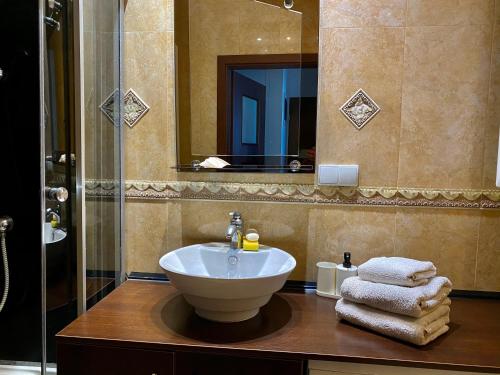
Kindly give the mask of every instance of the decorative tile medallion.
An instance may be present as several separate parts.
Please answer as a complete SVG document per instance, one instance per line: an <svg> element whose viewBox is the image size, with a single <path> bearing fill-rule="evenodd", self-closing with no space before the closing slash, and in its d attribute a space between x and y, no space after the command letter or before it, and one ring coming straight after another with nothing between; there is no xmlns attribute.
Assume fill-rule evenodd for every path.
<svg viewBox="0 0 500 375"><path fill-rule="evenodd" d="M124 122L131 128L135 126L145 114L149 111L150 107L143 101L133 89L129 89L125 94L123 98L123 112ZM115 103L117 103L119 99L119 91L117 88L113 93L108 96L105 101L101 104L100 109L115 126L119 126L119 120L118 115L115 111Z"/></svg>
<svg viewBox="0 0 500 375"><path fill-rule="evenodd" d="M145 114L149 111L150 107L141 99L133 89L129 89L124 97L124 120L127 125L131 128L135 126Z"/></svg>
<svg viewBox="0 0 500 375"><path fill-rule="evenodd" d="M340 110L348 120L352 123L355 128L359 130L363 128L366 124L376 116L380 110L380 107L376 104L374 100L369 97L363 90L364 89L359 89L340 109Z"/></svg>
<svg viewBox="0 0 500 375"><path fill-rule="evenodd" d="M100 106L100 109L104 114L115 126L119 126L119 119L117 113L115 116L115 105L119 100L119 95L120 93L118 89L115 89L105 100Z"/></svg>

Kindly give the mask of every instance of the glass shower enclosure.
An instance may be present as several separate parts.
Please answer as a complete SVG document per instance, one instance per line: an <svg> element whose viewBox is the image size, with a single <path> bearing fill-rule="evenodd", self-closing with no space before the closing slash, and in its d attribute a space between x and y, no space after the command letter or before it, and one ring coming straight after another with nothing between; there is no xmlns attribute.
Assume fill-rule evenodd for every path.
<svg viewBox="0 0 500 375"><path fill-rule="evenodd" d="M121 55L122 5L120 0L39 0L19 1L1 0L0 29L5 36L0 57L0 103L3 115L0 125L0 148L4 164L0 179L0 218L11 219L13 224L3 231L0 219L0 241L6 245L0 280L0 371L14 371L18 365L30 365L41 373L50 372L56 363L55 334L87 309L100 300L123 280L121 255L123 191L122 183L121 86ZM112 194L103 194L94 186L113 186ZM5 307L1 302L5 294Z"/></svg>

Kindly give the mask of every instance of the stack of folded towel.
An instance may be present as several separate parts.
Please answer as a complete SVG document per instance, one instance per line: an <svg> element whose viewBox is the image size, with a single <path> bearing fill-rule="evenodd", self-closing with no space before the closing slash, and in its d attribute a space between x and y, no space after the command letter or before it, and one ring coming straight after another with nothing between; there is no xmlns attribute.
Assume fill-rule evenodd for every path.
<svg viewBox="0 0 500 375"><path fill-rule="evenodd" d="M452 287L450 280L446 277L436 276L436 268L432 263L397 257L383 258L374 258L358 267L358 277L346 278L341 287L341 299L337 302L336 307L337 316L350 322L386 335L418 345L425 345L449 330L448 324L451 301L448 297Z"/></svg>

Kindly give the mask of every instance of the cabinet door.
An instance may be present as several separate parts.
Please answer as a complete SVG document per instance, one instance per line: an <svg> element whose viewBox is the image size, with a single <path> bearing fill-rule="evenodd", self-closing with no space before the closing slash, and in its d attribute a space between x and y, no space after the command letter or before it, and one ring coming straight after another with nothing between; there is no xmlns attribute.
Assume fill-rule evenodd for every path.
<svg viewBox="0 0 500 375"><path fill-rule="evenodd" d="M58 362L57 375L173 375L173 354L168 352L104 347L76 345L59 345L57 354Z"/></svg>
<svg viewBox="0 0 500 375"><path fill-rule="evenodd" d="M175 353L175 375L276 375L280 374L287 375L304 375L303 361L285 360L278 360L266 358L252 357L235 357L219 355L192 353Z"/></svg>
<svg viewBox="0 0 500 375"><path fill-rule="evenodd" d="M309 361L309 375L481 375L478 373L447 370L441 370L420 368L404 367L366 364L341 362Z"/></svg>

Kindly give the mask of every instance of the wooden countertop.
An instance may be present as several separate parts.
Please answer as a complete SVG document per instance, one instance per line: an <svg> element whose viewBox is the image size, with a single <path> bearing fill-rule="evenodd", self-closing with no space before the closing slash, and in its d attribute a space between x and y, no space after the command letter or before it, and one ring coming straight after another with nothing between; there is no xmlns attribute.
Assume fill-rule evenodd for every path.
<svg viewBox="0 0 500 375"><path fill-rule="evenodd" d="M500 301L492 300L455 298L452 303L450 331L426 347L416 347L337 321L334 311L335 300L318 297L314 294L278 293L258 316L246 322L230 324L224 324L205 321L197 317L176 289L168 283L137 281L128 281L59 333L57 339L59 344L71 343L105 345L151 349L212 352L234 355L242 354L286 358L342 361L391 365L500 373Z"/></svg>

